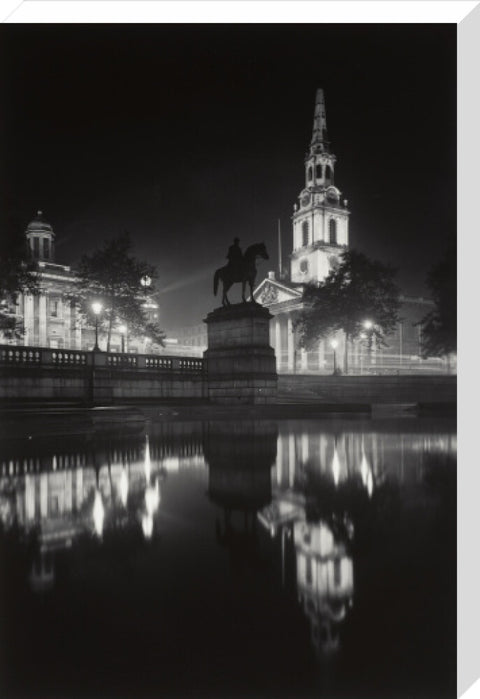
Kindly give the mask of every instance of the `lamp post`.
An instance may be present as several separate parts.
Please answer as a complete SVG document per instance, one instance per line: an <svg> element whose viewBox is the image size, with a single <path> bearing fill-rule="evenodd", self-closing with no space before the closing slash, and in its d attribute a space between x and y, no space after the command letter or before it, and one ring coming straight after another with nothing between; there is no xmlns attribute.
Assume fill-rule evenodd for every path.
<svg viewBox="0 0 480 699"><path fill-rule="evenodd" d="M367 319L363 322L363 326L367 331L369 339L369 344L368 346L369 352L370 366L372 363L372 344L373 340L371 331L372 331L374 324L371 319Z"/></svg>
<svg viewBox="0 0 480 699"><path fill-rule="evenodd" d="M98 338L98 317L101 312L103 307L101 302L93 302L91 305L92 310L95 315L95 340L94 351L99 351Z"/></svg>
<svg viewBox="0 0 480 699"><path fill-rule="evenodd" d="M119 331L121 334L121 350L122 354L125 353L125 335L127 331L127 327L126 325L122 325L120 326L119 327Z"/></svg>
<svg viewBox="0 0 480 699"><path fill-rule="evenodd" d="M363 342L367 337L366 333L362 332L360 335L360 375L363 375Z"/></svg>
<svg viewBox="0 0 480 699"><path fill-rule="evenodd" d="M335 339L330 340L330 344L333 350L333 375L336 375L337 371L336 362L336 349L338 345L338 341Z"/></svg>

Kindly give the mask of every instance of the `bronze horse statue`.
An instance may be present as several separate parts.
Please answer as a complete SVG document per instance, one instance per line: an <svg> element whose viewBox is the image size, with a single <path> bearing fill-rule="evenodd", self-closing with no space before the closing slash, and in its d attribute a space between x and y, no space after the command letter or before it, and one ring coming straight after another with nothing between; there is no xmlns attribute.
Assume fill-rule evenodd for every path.
<svg viewBox="0 0 480 699"><path fill-rule="evenodd" d="M251 300L254 303L253 294L253 289L257 271L256 266L256 258L259 257L268 261L269 257L264 243L258 243L252 245L247 248L237 269L233 268L230 264L216 270L214 277L214 294L217 294L219 281L221 280L223 284L223 288L222 303L225 307L230 305L227 295L228 291L234 283L242 283L242 300L246 303L245 292L246 284L249 283Z"/></svg>

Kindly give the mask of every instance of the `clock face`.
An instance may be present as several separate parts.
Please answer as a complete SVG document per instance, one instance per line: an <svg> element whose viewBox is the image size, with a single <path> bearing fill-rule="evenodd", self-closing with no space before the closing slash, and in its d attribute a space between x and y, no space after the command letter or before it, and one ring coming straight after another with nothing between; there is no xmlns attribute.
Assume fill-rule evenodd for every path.
<svg viewBox="0 0 480 699"><path fill-rule="evenodd" d="M310 194L304 194L301 199L301 203L303 207L308 206L310 202Z"/></svg>
<svg viewBox="0 0 480 699"><path fill-rule="evenodd" d="M328 200L332 202L338 202L339 198L339 196L337 190L333 188L329 188L327 191L326 195Z"/></svg>

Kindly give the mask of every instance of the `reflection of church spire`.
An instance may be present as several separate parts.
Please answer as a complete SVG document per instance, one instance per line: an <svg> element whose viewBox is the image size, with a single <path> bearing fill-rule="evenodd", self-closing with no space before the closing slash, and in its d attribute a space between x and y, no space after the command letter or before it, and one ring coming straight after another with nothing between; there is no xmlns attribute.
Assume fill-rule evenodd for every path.
<svg viewBox="0 0 480 699"><path fill-rule="evenodd" d="M313 129L310 147L310 154L312 155L319 152L329 152L329 144L327 132L326 115L324 95L323 89L319 88L316 93L315 109L314 114Z"/></svg>
<svg viewBox="0 0 480 699"><path fill-rule="evenodd" d="M340 643L340 628L353 604L354 581L353 576L353 562L342 539L336 536L327 522L321 520L316 523L298 521L294 523L294 539L296 554L297 588L298 597L310 622L313 643L320 656L338 650Z"/></svg>

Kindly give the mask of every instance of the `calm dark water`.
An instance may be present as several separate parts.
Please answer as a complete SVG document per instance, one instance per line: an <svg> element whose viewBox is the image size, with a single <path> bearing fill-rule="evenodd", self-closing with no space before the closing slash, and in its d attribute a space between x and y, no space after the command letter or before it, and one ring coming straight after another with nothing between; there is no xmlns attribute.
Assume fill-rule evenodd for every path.
<svg viewBox="0 0 480 699"><path fill-rule="evenodd" d="M116 429L100 424L68 429L51 421L0 441L1 588L0 593L0 696L15 697L456 697L456 441L454 420L408 419L395 420L351 420L208 422L127 422Z"/></svg>

